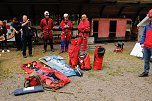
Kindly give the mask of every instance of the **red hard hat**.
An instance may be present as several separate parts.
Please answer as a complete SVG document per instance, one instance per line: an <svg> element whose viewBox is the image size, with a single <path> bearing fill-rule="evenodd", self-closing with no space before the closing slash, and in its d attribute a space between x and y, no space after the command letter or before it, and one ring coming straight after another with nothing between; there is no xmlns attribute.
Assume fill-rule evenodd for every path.
<svg viewBox="0 0 152 101"><path fill-rule="evenodd" d="M149 9L148 16L148 17L152 17L152 8L150 11Z"/></svg>

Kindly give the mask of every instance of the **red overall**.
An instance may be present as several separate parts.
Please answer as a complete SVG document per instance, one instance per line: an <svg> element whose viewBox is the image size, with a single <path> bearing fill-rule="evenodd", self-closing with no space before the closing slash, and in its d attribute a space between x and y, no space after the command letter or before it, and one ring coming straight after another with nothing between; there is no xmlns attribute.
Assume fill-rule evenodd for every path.
<svg viewBox="0 0 152 101"><path fill-rule="evenodd" d="M46 19L47 18L43 18L40 23L40 27L42 28L43 32L44 48L45 52L47 49L47 42L49 39L49 45L50 43L51 52L53 49L53 33L52 29L54 25L54 21L50 18Z"/></svg>
<svg viewBox="0 0 152 101"><path fill-rule="evenodd" d="M53 38L53 34L52 29L54 25L54 21L50 18L48 19L48 23L46 19L47 18L43 18L40 23L40 27L42 28L43 32L43 38L45 39L49 38Z"/></svg>
<svg viewBox="0 0 152 101"><path fill-rule="evenodd" d="M87 39L89 35L90 29L90 24L88 20L87 19L85 20L81 20L78 26L78 30L80 31L79 35L79 39L78 39L80 47L83 42L83 51L86 51L87 49L87 42L88 44Z"/></svg>
<svg viewBox="0 0 152 101"><path fill-rule="evenodd" d="M61 50L65 50L63 49L68 50L69 40L70 40L71 30L73 26L70 20L62 20L60 24L60 27L58 27L62 30L61 35ZM67 26L67 28L64 27Z"/></svg>

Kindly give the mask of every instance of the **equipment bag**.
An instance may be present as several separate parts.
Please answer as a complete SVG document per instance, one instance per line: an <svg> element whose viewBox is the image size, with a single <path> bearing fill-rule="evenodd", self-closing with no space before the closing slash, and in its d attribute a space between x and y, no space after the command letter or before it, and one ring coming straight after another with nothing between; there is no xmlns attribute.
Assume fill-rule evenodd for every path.
<svg viewBox="0 0 152 101"><path fill-rule="evenodd" d="M78 64L79 58L78 60L79 55L80 47L78 44L78 43L77 39L72 39L71 42L70 46L68 50L69 60L69 66L70 64L72 68L75 68Z"/></svg>
<svg viewBox="0 0 152 101"><path fill-rule="evenodd" d="M101 46L96 46L95 50L94 51L94 60L93 69L96 70L101 70L102 68L103 59L105 52L105 48L104 48Z"/></svg>
<svg viewBox="0 0 152 101"><path fill-rule="evenodd" d="M29 86L36 86L41 84L42 85L46 85L46 86L51 88L51 89L55 90L62 87L67 84L71 82L68 77L65 76L59 72L52 70L50 68L42 66L42 65L36 62L30 62L26 64L24 64L20 67L27 72L29 75L25 78L27 79L25 80L29 82ZM32 76L31 76L34 71L36 72L33 74L37 74L39 77L34 76L36 75ZM40 79L39 81L37 80Z"/></svg>
<svg viewBox="0 0 152 101"><path fill-rule="evenodd" d="M90 56L86 51L84 52L85 51L80 51L79 57L79 61L80 69L85 70L90 70L91 69L90 62Z"/></svg>
<svg viewBox="0 0 152 101"><path fill-rule="evenodd" d="M21 88L17 89L14 91L14 95L17 96L31 93L43 92L44 91L43 86L32 86L34 87Z"/></svg>

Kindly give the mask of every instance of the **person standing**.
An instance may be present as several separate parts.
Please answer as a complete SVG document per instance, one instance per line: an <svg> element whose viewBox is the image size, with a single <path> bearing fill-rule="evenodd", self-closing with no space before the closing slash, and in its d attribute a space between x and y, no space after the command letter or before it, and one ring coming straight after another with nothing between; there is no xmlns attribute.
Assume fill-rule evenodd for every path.
<svg viewBox="0 0 152 101"><path fill-rule="evenodd" d="M12 23L13 30L15 33L15 39L17 48L17 52L18 51L22 50L22 46L21 35L21 27L22 29L21 25L20 21L19 23L16 17L14 17L13 20L13 25Z"/></svg>
<svg viewBox="0 0 152 101"><path fill-rule="evenodd" d="M42 28L43 32L44 47L44 52L48 51L47 50L47 43L49 39L49 44L52 52L54 52L53 43L53 33L52 29L54 25L54 21L50 18L49 17L49 13L50 12L46 11L44 13L45 18L43 18L40 22L40 27Z"/></svg>
<svg viewBox="0 0 152 101"><path fill-rule="evenodd" d="M4 50L4 43L7 50L7 52L10 52L10 50L8 50L7 39L7 32L6 25L5 27L3 23L0 19L0 36L4 36L5 40L3 41L1 41L1 43L2 53L6 52Z"/></svg>
<svg viewBox="0 0 152 101"><path fill-rule="evenodd" d="M144 72L138 76L141 77L147 77L149 75L150 65L150 58L152 55L152 9L148 12L147 16L149 17L149 21L150 21L145 27L143 34L140 41L141 46L144 50L144 55L143 53L144 57Z"/></svg>
<svg viewBox="0 0 152 101"><path fill-rule="evenodd" d="M26 48L28 45L28 49L29 55L30 57L34 56L32 54L32 41L33 33L32 33L30 25L29 20L27 17L27 15L23 15L22 20L23 18L22 26L21 24L23 33L22 36L22 41L23 45L22 54L24 58L28 57L26 55Z"/></svg>
<svg viewBox="0 0 152 101"><path fill-rule="evenodd" d="M82 42L83 44L83 51L86 51L87 49L87 42L88 44L87 39L89 35L90 29L90 24L85 13L84 15L83 13L82 18L78 26L78 29L80 33L79 34L78 43L81 47Z"/></svg>
<svg viewBox="0 0 152 101"><path fill-rule="evenodd" d="M71 22L68 18L69 18L68 14L65 13L63 17L65 18L61 21L59 28L60 29L62 30L61 35L61 53L65 52L63 51L67 52L68 50L69 42L71 34L71 30L73 27L72 23Z"/></svg>

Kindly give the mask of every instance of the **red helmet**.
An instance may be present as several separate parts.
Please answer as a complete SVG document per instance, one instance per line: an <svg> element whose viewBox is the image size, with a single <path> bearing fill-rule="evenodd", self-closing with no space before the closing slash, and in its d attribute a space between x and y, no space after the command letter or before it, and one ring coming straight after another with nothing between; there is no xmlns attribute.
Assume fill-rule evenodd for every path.
<svg viewBox="0 0 152 101"><path fill-rule="evenodd" d="M149 9L148 15L147 13L148 17L152 17L152 9L150 11Z"/></svg>

